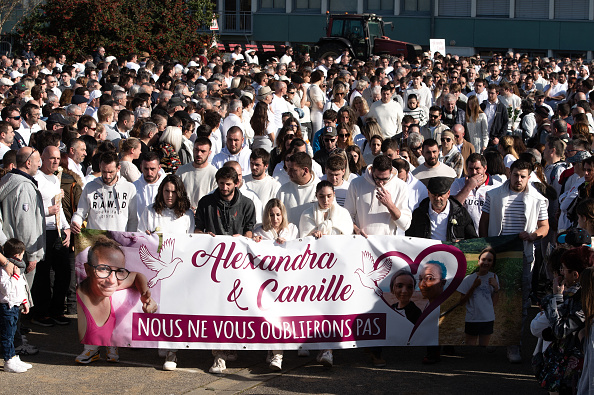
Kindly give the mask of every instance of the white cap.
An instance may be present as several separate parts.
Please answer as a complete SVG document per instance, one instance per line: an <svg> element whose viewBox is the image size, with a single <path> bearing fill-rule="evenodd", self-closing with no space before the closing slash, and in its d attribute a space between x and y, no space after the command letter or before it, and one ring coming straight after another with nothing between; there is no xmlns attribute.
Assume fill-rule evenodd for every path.
<svg viewBox="0 0 594 395"><path fill-rule="evenodd" d="M20 77L24 76L25 75L21 73L17 70L10 72L10 78L14 79Z"/></svg>
<svg viewBox="0 0 594 395"><path fill-rule="evenodd" d="M0 78L0 86L13 86L14 84L10 79L6 78Z"/></svg>
<svg viewBox="0 0 594 395"><path fill-rule="evenodd" d="M102 92L99 90L95 90L90 93L89 103L94 100L100 98L102 96Z"/></svg>

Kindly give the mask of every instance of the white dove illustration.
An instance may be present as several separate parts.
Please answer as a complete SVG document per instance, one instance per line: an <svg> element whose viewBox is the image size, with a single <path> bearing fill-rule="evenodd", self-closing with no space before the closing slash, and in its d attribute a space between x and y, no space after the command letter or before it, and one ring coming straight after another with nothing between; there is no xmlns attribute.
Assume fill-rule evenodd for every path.
<svg viewBox="0 0 594 395"><path fill-rule="evenodd" d="M363 270L358 269L354 272L358 275L362 285L373 290L379 296L383 296L383 291L379 288L378 283L388 275L392 266L392 260L389 258L385 258L378 267L378 268L374 270L374 257L369 251L363 251L362 256Z"/></svg>
<svg viewBox="0 0 594 395"><path fill-rule="evenodd" d="M173 256L175 239L168 239L163 242L158 258L156 258L149 252L147 247L143 244L139 249L139 253L141 260L148 268L158 273L153 278L148 281L148 286L151 288L155 286L159 281L171 276L175 270L178 264L183 261L179 258L174 258Z"/></svg>

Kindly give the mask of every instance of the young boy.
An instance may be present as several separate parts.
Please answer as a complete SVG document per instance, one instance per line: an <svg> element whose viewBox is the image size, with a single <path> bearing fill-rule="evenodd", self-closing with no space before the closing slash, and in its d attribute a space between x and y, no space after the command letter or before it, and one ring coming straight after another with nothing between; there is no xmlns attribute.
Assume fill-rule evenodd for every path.
<svg viewBox="0 0 594 395"><path fill-rule="evenodd" d="M426 124L428 120L428 110L425 106L420 106L416 94L409 94L407 100L407 106L404 110L404 115L411 115L414 119L418 120L418 125L422 126Z"/></svg>
<svg viewBox="0 0 594 395"><path fill-rule="evenodd" d="M9 239L4 246L4 253L8 259L0 255L0 288L0 342L2 346L4 361L4 371L14 373L22 373L33 367L32 365L21 361L19 356L15 353L14 340L21 307L25 315L29 312L29 292L26 280L20 275L21 271L17 268L23 266L22 261L25 251L25 247L24 243L16 239Z"/></svg>

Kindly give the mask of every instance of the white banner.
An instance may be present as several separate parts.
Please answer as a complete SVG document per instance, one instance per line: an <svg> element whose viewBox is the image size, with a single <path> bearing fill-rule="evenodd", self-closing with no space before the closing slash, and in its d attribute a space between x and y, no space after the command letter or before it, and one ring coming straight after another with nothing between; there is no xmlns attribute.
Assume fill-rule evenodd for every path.
<svg viewBox="0 0 594 395"><path fill-rule="evenodd" d="M110 300L115 312L115 326L110 344L129 347L232 349L296 349L302 346L313 349L366 347L388 345L438 345L439 306L456 290L466 274L466 258L458 248L431 240L404 237L384 236L364 238L360 236L325 236L318 240L308 237L280 245L267 241L257 243L247 238L222 236L125 233L85 230L77 240L77 274L80 282L91 269L85 267L88 249L98 237L106 235L119 243L125 255L127 270L145 274L154 300L159 304L155 314L143 313L138 291L133 288L115 292ZM390 282L394 274L402 269L410 273L410 293L390 291ZM419 287L419 274L431 266L437 270L435 285ZM397 301L404 309L394 308ZM88 328L91 317L86 317ZM443 273L445 281L438 280Z"/></svg>

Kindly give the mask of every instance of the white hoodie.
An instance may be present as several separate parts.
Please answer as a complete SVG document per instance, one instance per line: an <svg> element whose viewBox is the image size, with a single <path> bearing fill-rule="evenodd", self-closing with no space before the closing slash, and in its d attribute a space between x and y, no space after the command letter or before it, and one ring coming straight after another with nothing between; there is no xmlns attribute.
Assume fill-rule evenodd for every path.
<svg viewBox="0 0 594 395"><path fill-rule="evenodd" d="M103 230L136 232L138 225L136 187L131 183L120 177L113 186L106 186L103 182L102 178L98 177L86 185L83 190L80 198L77 211L73 214L72 221L80 225L87 219L87 228Z"/></svg>
<svg viewBox="0 0 594 395"><path fill-rule="evenodd" d="M362 176L355 179L351 182L344 207L349 211L355 224L368 235L396 235L398 229L407 230L410 226L412 215L408 203L408 188L405 182L394 176L383 186L390 193L392 200L401 213L400 218L394 222L389 211L378 199L376 191L377 187L373 178L370 172L371 166L366 169Z"/></svg>

